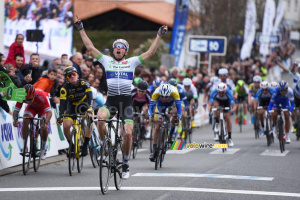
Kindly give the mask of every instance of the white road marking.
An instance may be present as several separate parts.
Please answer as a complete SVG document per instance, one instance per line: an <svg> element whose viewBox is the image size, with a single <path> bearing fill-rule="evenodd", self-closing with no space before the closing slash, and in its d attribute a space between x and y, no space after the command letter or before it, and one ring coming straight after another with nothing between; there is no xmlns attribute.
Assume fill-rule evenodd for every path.
<svg viewBox="0 0 300 200"><path fill-rule="evenodd" d="M167 154L185 154L194 150L196 149L183 149L181 150L169 150L168 149Z"/></svg>
<svg viewBox="0 0 300 200"><path fill-rule="evenodd" d="M227 148L227 150L223 153L222 149L217 149L209 153L212 154L220 154L231 155L239 151L241 149L237 148Z"/></svg>
<svg viewBox="0 0 300 200"><path fill-rule="evenodd" d="M251 180L258 180L267 181L271 181L275 178L271 177L267 177L249 176L229 175L217 174L206 174L188 173L138 173L131 176L135 176L160 177L186 177L205 178L217 178L232 179Z"/></svg>
<svg viewBox="0 0 300 200"><path fill-rule="evenodd" d="M280 150L265 150L264 152L259 155L264 156L277 156L282 157L286 156L289 152L290 151L284 151L282 154Z"/></svg>
<svg viewBox="0 0 300 200"><path fill-rule="evenodd" d="M196 192L217 193L238 194L264 195L265 196L274 196L295 197L299 197L300 199L300 193L295 193L277 192L263 191L241 190L234 190L220 189L202 188L198 188L176 187L122 187L121 190L128 191L173 191L192 192ZM42 187L38 188L0 188L0 192L23 192L44 191L92 191L92 190L96 191L100 191L100 187ZM109 187L109 190L116 190L115 187Z"/></svg>

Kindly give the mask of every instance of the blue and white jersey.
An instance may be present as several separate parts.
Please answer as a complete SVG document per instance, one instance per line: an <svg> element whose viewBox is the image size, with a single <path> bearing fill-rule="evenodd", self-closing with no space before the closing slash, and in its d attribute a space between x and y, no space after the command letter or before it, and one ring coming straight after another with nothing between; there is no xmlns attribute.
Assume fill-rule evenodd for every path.
<svg viewBox="0 0 300 200"><path fill-rule="evenodd" d="M188 102L187 98L185 94L185 91L181 86L177 85L177 89L180 96L181 101L184 103L185 107L188 107L189 105L189 100Z"/></svg>
<svg viewBox="0 0 300 200"><path fill-rule="evenodd" d="M235 85L233 81L231 79L227 78L226 81L227 88L229 88L233 93L235 90ZM214 86L213 84L212 90L217 89L217 86L220 85L218 84L222 82L220 78L216 81L215 80Z"/></svg>
<svg viewBox="0 0 300 200"><path fill-rule="evenodd" d="M234 105L235 103L233 96L230 89L227 87L225 95L222 97L219 96L217 89L215 89L213 90L211 95L209 99L209 102L213 103L216 100L221 100L226 101L224 100L229 100L231 105Z"/></svg>
<svg viewBox="0 0 300 200"><path fill-rule="evenodd" d="M290 70L289 73L293 78L293 82L295 87L296 85L300 80L300 74L298 73L293 74Z"/></svg>
<svg viewBox="0 0 300 200"><path fill-rule="evenodd" d="M261 100L264 101L270 101L271 98L274 91L275 90L271 87L268 87L268 91L265 95L263 92L261 88L257 91L255 99L260 102Z"/></svg>
<svg viewBox="0 0 300 200"><path fill-rule="evenodd" d="M150 91L152 97L153 92L154 94L155 89L153 85L149 85L151 86L148 86L148 90Z"/></svg>
<svg viewBox="0 0 300 200"><path fill-rule="evenodd" d="M294 98L295 97L299 99L300 99L300 87L299 87L296 85L293 90L294 94Z"/></svg>
<svg viewBox="0 0 300 200"><path fill-rule="evenodd" d="M101 54L96 59L104 66L106 74L108 90L108 96L116 96L118 95L131 96L131 87L134 75L135 67L144 62L141 56L132 57L119 62L114 59L114 58Z"/></svg>
<svg viewBox="0 0 300 200"><path fill-rule="evenodd" d="M281 103L283 108L287 108L288 107L290 111L292 111L294 107L294 99L293 90L290 88L288 88L288 90L286 94L284 95L281 94L278 87L276 87L271 98L268 110L271 110L273 107L274 106L278 107Z"/></svg>

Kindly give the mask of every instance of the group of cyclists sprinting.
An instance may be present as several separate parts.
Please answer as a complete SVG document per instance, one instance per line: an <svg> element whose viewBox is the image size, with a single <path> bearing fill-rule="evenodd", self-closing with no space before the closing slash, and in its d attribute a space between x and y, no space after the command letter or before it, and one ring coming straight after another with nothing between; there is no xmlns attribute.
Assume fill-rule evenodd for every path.
<svg viewBox="0 0 300 200"><path fill-rule="evenodd" d="M176 134L180 128L184 123L183 116L188 111L191 118L191 128L196 127L194 118L198 105L198 96L197 91L190 78L185 78L181 85L174 78L165 83L160 78L156 78L150 87L146 81L141 80L136 87L132 87L133 75L136 67L155 54L160 39L168 30L167 26L160 27L156 37L148 51L138 56L125 59L129 49L129 45L127 41L123 39L117 39L113 44L113 57L106 56L96 49L93 44L84 31L83 24L78 18L74 23L81 36L83 42L86 47L97 60L104 66L106 73L108 90L107 97L105 104L99 108L98 113L94 113L93 102L95 98L93 96L92 88L86 80L79 78L75 67L69 66L64 70L64 74L66 81L63 85L60 91L60 103L59 116L56 123L63 125L64 134L69 144L73 142L70 136L70 129L73 123L73 119L68 117L64 117L63 114L77 114L82 112L87 114L87 123L90 127L94 125L94 114L97 114L97 119L110 119L117 115L125 121L125 128L123 136L123 152L122 179L129 179L129 164L132 141L133 121L133 112L142 112L146 115L143 120L147 123L151 121L155 124L153 135L153 150L157 149L157 141L162 120L162 116L156 113L171 113L169 136L168 140L171 144L176 138ZM230 110L225 110L225 117L228 133L228 146L232 147L234 145L232 139L232 127L230 119L232 111L236 112L237 102L242 102L244 107L244 124L248 123L246 119L247 114L246 101L248 100L249 111L253 115L257 106L268 106L268 110L277 109L280 103L283 108L288 108L291 113L294 107L294 94L299 94L300 90L300 84L295 87L294 92L290 89L286 80L279 83L270 83L261 80L260 76L254 76L252 85L249 90L246 86L243 80L238 80L236 87L231 79L228 78L228 70L222 67L219 71L219 77L212 77L207 87L205 98L208 102L208 110L217 106L230 107ZM42 160L46 158L46 144L48 133L48 125L52 116L49 100L46 93L28 84L24 87L26 91L27 95L24 101L27 105L24 112L24 117L34 118L36 114L45 119L45 123L41 126L42 142L42 146L40 155ZM87 147L91 137L91 129L85 128L84 141L81 152L81 156L86 156L88 153ZM105 121L97 121L97 129L99 134L100 142L103 143L107 134ZM284 113L285 120L286 142L290 143L289 134L289 129L290 123L289 119L290 113L286 110ZM18 126L18 113L22 107L22 103L17 103L13 114L14 126ZM24 118L22 127L23 139L26 140L29 120ZM261 120L261 128L264 128L263 112L257 112ZM150 161L155 162L156 154L156 150L149 157ZM276 126L276 112L272 113L273 125ZM215 126L218 126L218 113L214 113ZM300 98L295 97L296 107L300 105ZM73 156L72 152L68 152L67 156ZM215 134L215 141L218 137L217 132ZM185 137L183 132L182 137Z"/></svg>

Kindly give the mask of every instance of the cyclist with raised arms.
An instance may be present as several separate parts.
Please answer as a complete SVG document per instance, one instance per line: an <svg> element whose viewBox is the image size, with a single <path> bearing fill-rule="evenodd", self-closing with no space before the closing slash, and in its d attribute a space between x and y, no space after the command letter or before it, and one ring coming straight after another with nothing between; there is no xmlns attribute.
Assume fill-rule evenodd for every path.
<svg viewBox="0 0 300 200"><path fill-rule="evenodd" d="M156 89L151 98L151 99L148 111L149 116L152 117L154 109L156 111L154 112L165 113L169 107L172 109L173 104L175 103L177 110L177 119L176 121L174 116L173 118L172 116L171 123L174 128L180 119L182 114L181 107L181 103L180 96L176 88L168 83L164 83L160 87ZM163 118L159 115L155 114L154 118L155 124L155 128L153 138L153 147L154 153L151 153L150 157L149 158L151 162L155 162L155 157L156 157L155 153L157 148L157 140L159 136L160 127L161 127Z"/></svg>
<svg viewBox="0 0 300 200"><path fill-rule="evenodd" d="M288 109L290 110L288 111L284 111L285 125L286 138L286 143L290 143L289 133L290 125L290 118L289 111L292 112L292 111L294 107L294 98L290 99L288 98L294 95L292 94L288 94L290 93L288 85L288 83L284 80L279 83L278 87L276 87L272 95L269 106L268 105L268 110L276 110L279 108L279 104L281 104L283 110L284 109ZM276 124L277 122L277 112L273 112L272 114L273 124L273 128ZM291 100L291 105L290 103Z"/></svg>
<svg viewBox="0 0 300 200"><path fill-rule="evenodd" d="M256 108L257 106L268 107L269 104L274 90L272 87L270 87L268 82L266 81L262 81L260 85L260 89L257 91L255 100L256 100L254 107ZM259 110L257 110L258 115L261 122L261 126L260 133L262 136L264 133L264 120L265 116L264 115L265 113L263 109Z"/></svg>
<svg viewBox="0 0 300 200"><path fill-rule="evenodd" d="M161 38L167 31L168 27L164 25L159 28L156 38L150 47L148 51L138 56L127 59L124 58L128 53L129 49L129 45L127 41L123 39L119 39L115 40L112 46L113 48L113 57L106 56L96 49L91 41L88 37L83 27L83 24L78 18L75 22L75 27L79 32L84 44L93 57L94 57L104 66L106 73L108 89L107 100L104 106L99 109L97 116L98 119L108 119L114 117L118 110L119 117L125 121L125 126L126 132L124 136L123 150L124 150L122 179L126 179L129 178L129 162L132 139L133 122L131 92L131 86L135 69L137 66L154 55L158 47L159 42ZM100 139L103 142L105 138L106 129L105 122L101 121L97 122Z"/></svg>
<svg viewBox="0 0 300 200"><path fill-rule="evenodd" d="M244 120L243 123L246 124L247 124L247 100L248 92L249 92L247 87L245 86L245 82L242 80L238 80L236 85L235 90L236 91L238 95L237 98L236 103L240 103L240 101L243 105L243 116ZM236 112L236 116L235 123L238 124L238 111L239 113L238 109Z"/></svg>
<svg viewBox="0 0 300 200"><path fill-rule="evenodd" d="M70 129L74 122L73 117L63 117L62 114L83 114L88 113L88 126L92 125L93 116L93 112L92 105L93 97L92 90L89 84L86 80L79 78L76 68L72 66L68 66L70 67L65 68L64 73L65 79L66 81L61 88L60 93L60 100L59 117L57 120L58 124L63 123L64 134L69 144L72 142L71 133ZM85 136L84 143L82 149L81 155L86 157L87 153L87 146L91 137L91 132L90 128L86 128L85 132ZM68 152L67 156L74 156ZM73 144L71 148L76 148Z"/></svg>
<svg viewBox="0 0 300 200"><path fill-rule="evenodd" d="M261 77L257 75L256 74L253 78L253 83L252 83L247 87L249 87L248 100L249 107L249 111L251 115L251 123L254 124L254 114L253 116L254 111L254 107L256 94L259 89L260 89Z"/></svg>
<svg viewBox="0 0 300 200"><path fill-rule="evenodd" d="M183 81L183 86L185 93L191 93L193 94L193 98L192 99L188 98L189 104L190 113L191 117L191 127L193 128L197 127L196 126L194 119L195 114L195 110L197 110L198 106L198 96L196 87L192 84L192 80L189 78L185 78Z"/></svg>
<svg viewBox="0 0 300 200"><path fill-rule="evenodd" d="M229 89L225 83L219 83L219 84L216 89L213 90L209 100L208 106L208 110L210 111L212 106L216 108L219 106L224 107L231 107L234 112L236 108L236 105L232 94L230 89ZM231 114L231 110L224 110L224 114L228 132L228 146L233 147L234 145L233 141L232 140L232 124L230 118ZM218 129L219 119L218 117L219 115L218 111L215 117L215 124L216 130ZM219 135L215 134L215 140L218 140L218 136Z"/></svg>
<svg viewBox="0 0 300 200"><path fill-rule="evenodd" d="M14 120L13 124L16 128L18 125L18 115L22 107L23 103L26 103L27 105L24 112L24 117L34 118L37 113L40 118L45 118L45 123L41 128L42 146L40 156L41 154L41 158L43 161L46 157L47 152L46 148L46 144L48 135L48 125L52 116L52 113L47 93L41 90L37 89L35 89L33 85L27 83L24 87L26 92L26 98L22 103L18 102L16 104L15 109L13 113L13 118ZM23 137L24 143L28 133L28 128L30 121L29 119L23 119L22 130Z"/></svg>

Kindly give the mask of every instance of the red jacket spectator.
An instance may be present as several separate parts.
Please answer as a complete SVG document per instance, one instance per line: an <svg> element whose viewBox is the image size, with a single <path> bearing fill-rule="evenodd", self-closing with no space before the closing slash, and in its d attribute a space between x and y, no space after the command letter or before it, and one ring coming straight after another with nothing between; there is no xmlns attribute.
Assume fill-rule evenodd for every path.
<svg viewBox="0 0 300 200"><path fill-rule="evenodd" d="M9 52L6 60L4 64L12 64L15 68L16 66L15 59L15 55L20 54L22 54L24 59L23 61L23 65L25 65L24 47L23 45L24 37L22 34L17 34L16 37L15 41L9 48Z"/></svg>

